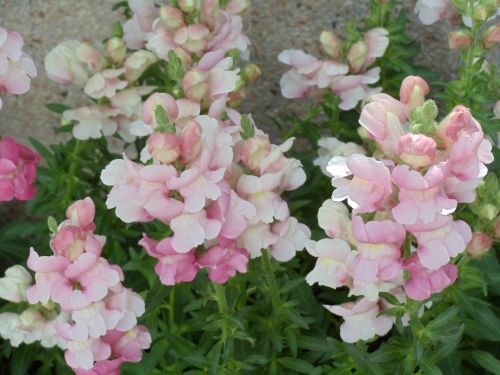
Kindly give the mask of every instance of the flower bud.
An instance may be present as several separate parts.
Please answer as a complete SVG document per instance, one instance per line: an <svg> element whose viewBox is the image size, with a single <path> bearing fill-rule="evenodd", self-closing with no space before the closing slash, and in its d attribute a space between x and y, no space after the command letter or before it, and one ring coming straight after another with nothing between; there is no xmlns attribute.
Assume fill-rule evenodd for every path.
<svg viewBox="0 0 500 375"><path fill-rule="evenodd" d="M187 72L182 81L183 87L184 92L187 98L195 101L200 102L208 95L209 91L208 74L200 69L195 68Z"/></svg>
<svg viewBox="0 0 500 375"><path fill-rule="evenodd" d="M184 20L182 12L178 9L174 7L170 6L162 6L159 12L160 18L163 24L172 29L176 29L184 25Z"/></svg>
<svg viewBox="0 0 500 375"><path fill-rule="evenodd" d="M330 56L335 59L341 58L342 53L342 41L334 35L336 34L329 31L323 31L320 35L320 42L325 52Z"/></svg>
<svg viewBox="0 0 500 375"><path fill-rule="evenodd" d="M410 117L412 121L411 126L411 132L415 134L433 134L436 129L437 124L435 120L438 114L438 108L436 104L433 100L426 100L423 105L415 108L413 112L411 112Z"/></svg>
<svg viewBox="0 0 500 375"><path fill-rule="evenodd" d="M243 69L241 73L241 76L246 83L250 83L254 81L261 75L261 71L259 67L257 65L253 64L247 64Z"/></svg>
<svg viewBox="0 0 500 375"><path fill-rule="evenodd" d="M485 48L489 49L493 48L496 44L500 42L500 24L499 24L492 26L485 31L483 35L483 43L485 47Z"/></svg>
<svg viewBox="0 0 500 375"><path fill-rule="evenodd" d="M37 311L31 308L28 308L21 313L19 317L23 329L28 330L32 330L39 326L43 324L45 320L41 314Z"/></svg>
<svg viewBox="0 0 500 375"><path fill-rule="evenodd" d="M197 5L197 1L195 0L178 0L178 3L181 10L186 13L190 13L196 10Z"/></svg>
<svg viewBox="0 0 500 375"><path fill-rule="evenodd" d="M156 106L162 106L168 118L166 119L171 121L175 119L178 115L179 110L177 104L175 100L171 95L164 93L154 93L144 102L142 110L142 117L143 121L147 124L152 124L157 125L156 121L155 110Z"/></svg>
<svg viewBox="0 0 500 375"><path fill-rule="evenodd" d="M414 134L408 133L401 137L398 144L397 153L403 162L410 165L413 169L417 169L425 167L431 164L435 157L436 148L437 146L435 141L431 138L421 134Z"/></svg>
<svg viewBox="0 0 500 375"><path fill-rule="evenodd" d="M194 121L190 121L183 129L180 138L180 142L181 158L182 162L187 163L195 159L199 153L201 149L201 137L202 131L201 127L198 123Z"/></svg>
<svg viewBox="0 0 500 375"><path fill-rule="evenodd" d="M491 221L492 220L497 216L499 212L498 208L491 204L486 204L481 207L480 212L480 216L483 220L487 221Z"/></svg>
<svg viewBox="0 0 500 375"><path fill-rule="evenodd" d="M106 48L107 51L114 63L119 64L121 64L126 55L127 51L127 48L124 42L121 38L115 37L110 39L109 38Z"/></svg>
<svg viewBox="0 0 500 375"><path fill-rule="evenodd" d="M323 203L318 212L318 221L319 225L326 233L330 238L339 238L345 240L354 245L356 245L357 242L352 233L350 215L347 207L343 204L329 199Z"/></svg>
<svg viewBox="0 0 500 375"><path fill-rule="evenodd" d="M367 48L367 43L363 41L360 41L353 44L350 49L348 53L347 58L351 67L352 72L356 73L360 71L365 63L367 54L368 46Z"/></svg>
<svg viewBox="0 0 500 375"><path fill-rule="evenodd" d="M269 139L266 135L259 135L249 138L244 141L240 150L240 158L243 164L244 164L249 168L254 171L258 171L260 168L261 162L271 151L271 145Z"/></svg>
<svg viewBox="0 0 500 375"><path fill-rule="evenodd" d="M479 232L473 232L471 240L467 246L467 253L473 258L478 258L488 252L492 245L492 241L490 237L488 237L485 233Z"/></svg>
<svg viewBox="0 0 500 375"><path fill-rule="evenodd" d="M93 229L94 225L93 225L95 213L95 206L91 198L88 197L84 199L75 202L68 207L66 211L66 216L71 220L72 224L84 229Z"/></svg>
<svg viewBox="0 0 500 375"><path fill-rule="evenodd" d="M102 70L106 66L106 62L104 56L98 51L87 43L81 43L75 51L80 61L84 62L93 72L98 72Z"/></svg>
<svg viewBox="0 0 500 375"><path fill-rule="evenodd" d="M164 164L170 164L176 160L179 156L180 152L179 145L180 143L178 138L174 134L165 132L155 133L150 136L147 141L147 146L149 154L156 160Z"/></svg>
<svg viewBox="0 0 500 375"><path fill-rule="evenodd" d="M23 267L19 265L15 265L7 269L3 278L0 278L0 298L12 302L18 303L22 301L26 301L26 292L27 288L31 285L32 278L29 272Z"/></svg>
<svg viewBox="0 0 500 375"><path fill-rule="evenodd" d="M406 104L408 112L412 112L415 108L423 105L425 100L425 96L429 91L429 86L425 80L418 76L407 76L403 81L401 85L400 92L400 99L402 103Z"/></svg>
<svg viewBox="0 0 500 375"><path fill-rule="evenodd" d="M158 60L157 56L153 53L145 50L138 50L130 55L124 62L125 74L126 77L129 82L133 82L137 80L144 72L147 68Z"/></svg>
<svg viewBox="0 0 500 375"><path fill-rule="evenodd" d="M472 39L470 35L467 31L463 30L457 30L459 31L454 31L450 32L448 36L449 48L452 49L463 48L471 45L472 43Z"/></svg>

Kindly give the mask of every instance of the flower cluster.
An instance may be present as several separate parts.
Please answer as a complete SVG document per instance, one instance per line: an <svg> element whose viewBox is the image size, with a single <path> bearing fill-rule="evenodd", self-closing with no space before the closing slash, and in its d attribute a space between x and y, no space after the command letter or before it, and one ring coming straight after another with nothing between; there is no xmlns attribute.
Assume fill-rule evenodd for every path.
<svg viewBox="0 0 500 375"><path fill-rule="evenodd" d="M308 243L308 251L318 259L315 267L306 280L333 288L348 287L351 295L362 297L357 302L328 307L331 312L344 317L345 321L341 327L341 337L349 343L388 333L395 318L380 313L389 305L380 295L381 291L391 293L403 303L407 297L421 302L453 283L457 277L457 267L450 261L464 251L472 236L470 227L464 221L454 220L452 215L458 203L471 202L475 199L477 187L488 171L485 165L492 162L491 143L485 139L480 125L465 106L457 106L440 123L436 122L437 108L432 100L424 100L429 88L423 78L410 76L402 82L399 101L386 94L376 94L362 110L360 122L368 137L376 142L377 148L373 157L358 154L332 158L327 167L335 188L331 200L326 201L318 212L319 224L330 238ZM341 203L345 198L352 211Z"/></svg>
<svg viewBox="0 0 500 375"><path fill-rule="evenodd" d="M7 93L19 95L26 93L29 89L31 84L31 79L37 75L37 70L31 57L22 51L23 43L23 39L20 34L14 31L8 31L0 26L0 93ZM0 110L3 104L0 97Z"/></svg>
<svg viewBox="0 0 500 375"><path fill-rule="evenodd" d="M27 147L18 143L13 139L9 137L5 137L0 140L0 202L10 201L14 199L25 201L33 199L36 193L36 190L33 184L36 176L36 169L40 160L40 156Z"/></svg>
<svg viewBox="0 0 500 375"><path fill-rule="evenodd" d="M356 42L344 43L330 31L323 31L320 36L320 41L323 49L330 58L326 60L320 60L300 50L285 50L278 57L281 62L292 67L282 77L280 83L282 95L287 98L297 98L304 97L325 89L329 89L341 98L339 108L343 110L349 110L355 108L357 104L371 94L379 92L381 88L372 88L368 86L377 82L380 77L380 67L368 68L375 62L376 58L383 56L389 44L388 31L383 28L374 28L361 35Z"/></svg>
<svg viewBox="0 0 500 375"><path fill-rule="evenodd" d="M32 248L27 263L29 269L35 272L35 283L31 286L31 276L22 266L15 266L7 270L5 278L0 279L0 297L13 302L27 301L31 306L19 315L12 313L1 313L0 336L10 340L13 346L38 341L45 347L51 347L56 345L65 350L65 361L78 374L111 374L124 362L138 362L141 358L143 349L150 348L151 338L146 328L137 324L137 320L145 311L144 303L140 296L122 285L123 273L119 266L110 264L100 255L106 239L94 233L94 204L89 197L74 203L66 211L67 219L56 228L50 243L54 254L50 256L40 256Z"/></svg>
<svg viewBox="0 0 500 375"><path fill-rule="evenodd" d="M56 82L64 85L72 83L83 88L86 94L94 101L92 105L65 111L62 118L75 124L72 136L83 140L118 134L125 142L133 142L137 136L131 129L133 123L141 119L142 97L149 95L157 87L144 85L139 79L154 64L176 81L175 91L181 96L194 100L208 106L217 96L242 88L237 69L233 67L233 57L235 51L243 56L248 55L249 40L243 32L242 18L237 14L249 5L247 0L231 0L223 6L217 0L201 4L191 1L177 1L157 8L151 0L130 0L128 5L132 12L132 18L123 24L123 37L115 36L106 43L107 56L86 43L69 39L51 50L45 59L45 67L49 77ZM181 74L175 74L173 65L178 63L177 69ZM188 71L181 82L183 69Z"/></svg>
<svg viewBox="0 0 500 375"><path fill-rule="evenodd" d="M282 192L295 189L306 181L300 162L283 156L292 146L292 139L279 146L272 145L267 135L255 128L251 118L224 106L225 96L215 102L210 108L209 115L199 115L199 103L196 111L187 116L184 110L185 99L176 100L168 94L156 93L145 102L144 108L152 112L143 111L142 129L151 133L142 154L143 160L154 159L150 165L137 164L126 157L111 162L102 173L101 178L105 184L113 187L108 197L107 206L116 209L117 216L125 222L148 222L155 219L169 225L173 233L159 242L145 235L141 243L151 256L159 259L156 270L162 282L167 285L193 280L200 268L207 268L210 280L223 284L238 271L245 273L249 255L257 258L263 248L269 248L276 259L286 261L292 258L296 251L303 249L310 230L290 216L287 204L280 196ZM155 112L165 116L155 116Z"/></svg>

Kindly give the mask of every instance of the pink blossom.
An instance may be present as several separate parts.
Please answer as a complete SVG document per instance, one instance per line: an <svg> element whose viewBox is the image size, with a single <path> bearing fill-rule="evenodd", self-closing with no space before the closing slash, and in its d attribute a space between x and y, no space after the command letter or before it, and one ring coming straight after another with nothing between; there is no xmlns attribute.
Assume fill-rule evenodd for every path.
<svg viewBox="0 0 500 375"><path fill-rule="evenodd" d="M306 246L306 241L310 239L311 233L310 229L306 225L299 223L297 219L293 217L290 217L285 220L273 224L271 231L278 236L278 240L270 246L271 255L277 260L281 262L285 262L291 260L295 255L297 251L303 250Z"/></svg>
<svg viewBox="0 0 500 375"><path fill-rule="evenodd" d="M458 140L454 143L448 158L448 162L449 170L452 175L463 181L466 181L484 177L487 173L487 169L485 165L493 162L492 145L488 140L483 138L483 132L476 132L471 134L463 133Z"/></svg>
<svg viewBox="0 0 500 375"><path fill-rule="evenodd" d="M213 51L222 50L227 52L233 49L237 49L243 58L247 59L249 54L248 48L250 44L250 39L243 33L243 22L241 17L229 12L221 11L218 16L212 32L212 36L208 43L207 47L208 51Z"/></svg>
<svg viewBox="0 0 500 375"><path fill-rule="evenodd" d="M304 97L317 90L325 88L329 86L334 78L348 73L348 66L342 63L332 60L321 61L312 56L305 53L299 50L284 50L277 58L284 64L290 65L292 69L285 73L280 80L280 84L282 95L286 98L295 98Z"/></svg>
<svg viewBox="0 0 500 375"><path fill-rule="evenodd" d="M490 249L493 243L492 239L486 234L481 232L473 232L472 237L470 241L467 245L467 253L473 258L478 258L487 253Z"/></svg>
<svg viewBox="0 0 500 375"><path fill-rule="evenodd" d="M133 13L133 17L123 24L124 34L124 39L127 45L131 49L139 49L143 47L145 43L147 33L152 30L153 21L156 19L158 12L155 7L153 2L150 0L130 0L129 5Z"/></svg>
<svg viewBox="0 0 500 375"><path fill-rule="evenodd" d="M72 83L84 87L92 74L100 71L104 67L101 59L97 51L93 50L90 46L77 40L67 40L53 48L46 56L44 63L47 74L50 79L60 84L65 85Z"/></svg>
<svg viewBox="0 0 500 375"><path fill-rule="evenodd" d="M349 204L357 213L370 212L375 211L392 192L392 186L390 180L390 171L383 163L372 158L363 155L355 154L346 158L334 157L327 167L327 171L333 176L332 185L336 188L331 196L334 201L341 201L347 198ZM353 179L344 178L352 174Z"/></svg>
<svg viewBox="0 0 500 375"><path fill-rule="evenodd" d="M406 237L406 231L402 225L389 220L364 222L359 216L354 216L352 223L352 228L353 234L357 241L357 247L359 254L353 261L353 272L355 278L367 282L373 282L378 278L384 281L390 280L396 277L399 273L401 269L401 247Z"/></svg>
<svg viewBox="0 0 500 375"><path fill-rule="evenodd" d="M421 134L413 134L409 133L402 136L399 140L397 148L397 155L401 158L403 162L410 165L414 169L420 169L429 166L434 161L437 147L436 142L431 138Z"/></svg>
<svg viewBox="0 0 500 375"><path fill-rule="evenodd" d="M364 35L364 40L367 45L366 57L363 65L363 69L365 69L369 66L374 63L376 59L383 56L389 44L389 32L383 28L379 27L368 30Z"/></svg>
<svg viewBox="0 0 500 375"><path fill-rule="evenodd" d="M381 88L372 88L367 85L373 84L379 81L380 77L380 67L375 67L365 72L357 75L352 75L338 76L333 79L330 86L331 90L339 96L341 100L339 108L343 110L347 110L354 109L359 102L374 94L380 93Z"/></svg>
<svg viewBox="0 0 500 375"><path fill-rule="evenodd" d="M334 137L323 137L318 140L318 157L313 162L314 165L320 166L324 174L328 176L328 171L327 173L326 167L329 161L335 156L349 156L353 154L360 154L365 155L366 151L363 147L355 143L351 142L344 143L340 141Z"/></svg>
<svg viewBox="0 0 500 375"><path fill-rule="evenodd" d="M170 225L171 228L174 233L171 244L174 250L179 253L186 253L200 245L206 240L211 240L216 238L220 232L221 228L221 224L219 221L208 218L205 211L203 210L196 213L183 213L171 220Z"/></svg>
<svg viewBox="0 0 500 375"><path fill-rule="evenodd" d="M113 187L106 202L108 208L116 208L116 215L125 222L147 222L155 218L168 222L173 218L179 215L182 210L183 204L174 198L169 198L168 193L167 183L171 178L175 177L177 173L174 167L165 165L154 165L144 166L134 163L124 156L124 159L113 160L102 172L101 179L105 185Z"/></svg>
<svg viewBox="0 0 500 375"><path fill-rule="evenodd" d="M425 100L425 95L427 95L429 91L429 86L425 80L418 76L407 76L403 81L401 85L400 92L400 101L406 105L408 112L412 112L415 108L423 105Z"/></svg>
<svg viewBox="0 0 500 375"><path fill-rule="evenodd" d="M455 211L457 203L454 199L449 199L442 190L441 185L445 177L445 171L439 166L432 166L423 177L419 172L410 170L408 166L402 165L398 165L392 172L392 180L399 188L398 198L399 202L392 210L393 215L398 222L402 224L409 225L413 224L420 220L424 223L429 223L434 222L439 214L446 215Z"/></svg>
<svg viewBox="0 0 500 375"><path fill-rule="evenodd" d="M453 221L452 216L446 216L438 215L433 222L426 224L418 221L416 224L407 226L406 229L414 235L418 243L417 254L422 265L430 269L437 269L448 263L450 259L454 257L465 250L467 244L471 239L472 236L470 227L464 222L459 220Z"/></svg>
<svg viewBox="0 0 500 375"><path fill-rule="evenodd" d="M114 356L128 362L139 362L142 357L142 350L150 349L149 348L152 342L152 339L150 334L145 326L140 325L127 332L116 331L110 331L103 339L103 341L109 343L111 345L111 349Z"/></svg>
<svg viewBox="0 0 500 375"><path fill-rule="evenodd" d="M223 95L235 91L239 77L239 69L232 70L233 65L233 61L231 57L224 57L224 50L206 53L201 59L198 64L186 73L182 81L184 92L187 98L194 101L202 103L203 107L208 107L210 102Z"/></svg>
<svg viewBox="0 0 500 375"><path fill-rule="evenodd" d="M356 242L352 234L350 215L347 207L343 203L335 202L334 200L328 199L322 205L318 211L318 222L320 226L330 238L338 238L346 241L355 246Z"/></svg>
<svg viewBox="0 0 500 375"><path fill-rule="evenodd" d="M25 201L33 199L36 193L36 189L33 185L36 177L36 169L40 160L40 156L27 147L20 144L10 137L5 137L0 140L0 201L10 201L14 199Z"/></svg>
<svg viewBox="0 0 500 375"><path fill-rule="evenodd" d="M94 362L106 360L111 354L111 347L99 339L89 339L82 341L72 341L68 342L68 346L64 356L66 363L73 368L80 368L84 370L88 370L92 369Z"/></svg>
<svg viewBox="0 0 500 375"><path fill-rule="evenodd" d="M372 97L373 101L363 107L359 122L367 131L370 137L376 140L381 147L383 152L391 158L395 156L400 137L404 135L404 131L402 125L407 119L407 113L406 106L400 102L386 94L377 94Z"/></svg>
<svg viewBox="0 0 500 375"><path fill-rule="evenodd" d="M236 239L246 228L248 224L256 215L256 209L251 203L241 198L235 191L231 189L228 183L224 181L219 185L221 189L222 193L218 199L207 208L207 214L209 218L219 221L221 224L221 229L218 236L219 243L226 246Z"/></svg>
<svg viewBox="0 0 500 375"><path fill-rule="evenodd" d="M453 6L449 0L417 0L414 10L421 22L425 25L430 25L436 22L436 21L448 18L451 18L457 13Z"/></svg>
<svg viewBox="0 0 500 375"><path fill-rule="evenodd" d="M198 258L198 263L202 268L206 268L208 271L208 275L209 279L217 283L222 284L226 282L230 278L235 276L237 271L241 273L245 273L247 269L248 258L249 256L247 251L233 245L226 248L218 246L214 246L210 248Z"/></svg>
<svg viewBox="0 0 500 375"><path fill-rule="evenodd" d="M180 151L179 147L180 142L178 138L174 135L170 133L164 132L159 133L155 133L149 136L147 140L147 149L152 158L164 164L170 164L175 161L179 157Z"/></svg>
<svg viewBox="0 0 500 375"><path fill-rule="evenodd" d="M20 34L14 31L8 31L0 26L0 93L9 93L19 95L26 93L29 89L31 84L30 78L37 77L37 70L31 57L22 51L23 43L23 39ZM0 110L2 107L2 101L0 97Z"/></svg>
<svg viewBox="0 0 500 375"><path fill-rule="evenodd" d="M350 275L348 265L352 260L353 253L348 243L341 239L323 239L318 241L309 241L307 244L307 251L313 256L318 258L314 268L306 277L306 281L311 285L317 283L335 289L349 284Z"/></svg>
<svg viewBox="0 0 500 375"><path fill-rule="evenodd" d="M268 135L257 135L243 141L240 150L240 156L241 162L251 169L253 171L259 171L262 161L265 157L271 153L272 147Z"/></svg>
<svg viewBox="0 0 500 375"><path fill-rule="evenodd" d="M350 302L341 305L325 306L325 308L335 315L342 316L344 320L340 327L340 334L343 341L350 343L354 343L360 340L369 340L373 338L377 335L381 336L387 334L393 326L393 318L380 313L381 309L377 302L369 302L366 298L362 298L354 303Z"/></svg>
<svg viewBox="0 0 500 375"><path fill-rule="evenodd" d="M441 292L444 289L455 282L458 272L457 267L453 264L446 264L436 270L429 269L422 265L417 255L413 255L404 261L404 267L409 273L409 279L406 281L405 286L406 291L409 297L415 300L421 301L427 299L433 294Z"/></svg>
<svg viewBox="0 0 500 375"><path fill-rule="evenodd" d="M87 82L84 88L85 93L91 97L95 99L104 98L102 97L111 98L116 94L117 90L121 90L128 86L128 82L125 80L121 80L120 77L125 74L125 68L119 69L107 69L92 76Z"/></svg>
<svg viewBox="0 0 500 375"><path fill-rule="evenodd" d="M479 123L472 115L469 109L461 105L458 105L439 123L436 134L442 143L444 147L451 147L460 137L465 135L470 136L474 133L482 133L481 127Z"/></svg>
<svg viewBox="0 0 500 375"><path fill-rule="evenodd" d="M186 253L179 253L174 250L172 246L172 238L167 238L161 241L156 241L143 234L143 238L138 243L145 248L149 255L158 259L158 262L155 267L155 271L164 285L174 285L180 282L190 282L196 277L198 270L194 249Z"/></svg>
<svg viewBox="0 0 500 375"><path fill-rule="evenodd" d="M249 225L245 230L238 238L236 242L238 247L245 249L249 252L251 258L255 258L261 256L262 249L266 249L275 242L279 240L279 238L276 234L272 233L270 229L270 225L262 222L256 223L258 224Z"/></svg>
<svg viewBox="0 0 500 375"><path fill-rule="evenodd" d="M93 368L89 370L86 370L79 368L72 369L74 370L76 375L120 375L120 365L124 362L122 358L117 358L119 359L107 360L95 362Z"/></svg>
<svg viewBox="0 0 500 375"><path fill-rule="evenodd" d="M205 25L198 23L199 24L194 24L182 26L176 30L173 36L173 42L185 49L189 53L197 55L201 55L204 50L206 49L210 32L210 31Z"/></svg>
<svg viewBox="0 0 500 375"><path fill-rule="evenodd" d="M75 109L67 110L63 113L63 117L66 119L75 121L76 123L73 129L73 136L80 140L86 140L91 138L95 139L100 138L103 136L109 136L113 134L117 131L118 125L117 121L111 118L109 108L102 106L92 106L90 107L82 107Z"/></svg>

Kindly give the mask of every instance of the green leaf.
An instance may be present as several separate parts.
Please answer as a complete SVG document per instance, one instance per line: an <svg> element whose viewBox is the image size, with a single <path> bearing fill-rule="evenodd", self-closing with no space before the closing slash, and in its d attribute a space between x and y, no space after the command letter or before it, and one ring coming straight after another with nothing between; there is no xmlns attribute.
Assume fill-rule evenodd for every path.
<svg viewBox="0 0 500 375"><path fill-rule="evenodd" d="M419 365L422 371L423 375L443 375L443 374L439 367L433 364L426 361L421 361Z"/></svg>
<svg viewBox="0 0 500 375"><path fill-rule="evenodd" d="M121 38L123 37L123 29L120 21L115 21L112 28L112 37Z"/></svg>
<svg viewBox="0 0 500 375"><path fill-rule="evenodd" d="M61 114L65 111L70 109L71 108L62 104L56 103L50 103L46 105L46 108L53 112Z"/></svg>
<svg viewBox="0 0 500 375"><path fill-rule="evenodd" d="M255 129L248 115L243 115L241 118L241 130L240 134L243 139L248 139L254 137L255 133Z"/></svg>
<svg viewBox="0 0 500 375"><path fill-rule="evenodd" d="M397 306L398 306L401 304L397 298L393 295L389 293L385 292L380 292L379 295L392 305Z"/></svg>
<svg viewBox="0 0 500 375"><path fill-rule="evenodd" d="M293 370L299 373L307 374L311 374L311 373L316 371L316 370L315 366L304 360L295 358L287 357L283 357L285 358L280 358L279 357L278 362L286 368L289 369Z"/></svg>
<svg viewBox="0 0 500 375"><path fill-rule="evenodd" d="M33 350L32 346L22 345L14 351L12 356L11 363L12 368L10 373L13 375L24 375L29 373L29 369L34 360Z"/></svg>
<svg viewBox="0 0 500 375"><path fill-rule="evenodd" d="M47 219L47 223L49 231L53 234L57 233L58 229L58 225L56 220L54 217L50 216Z"/></svg>
<svg viewBox="0 0 500 375"><path fill-rule="evenodd" d="M167 74L170 79L176 82L177 82L181 81L184 75L184 70L182 64L182 62L176 53L172 50L171 49L168 53L168 57Z"/></svg>
<svg viewBox="0 0 500 375"><path fill-rule="evenodd" d="M500 361L488 352L477 350L473 350L472 355L473 359L482 367L487 370L496 375L500 375Z"/></svg>
<svg viewBox="0 0 500 375"><path fill-rule="evenodd" d="M350 344L344 343L344 347L349 355L359 368L363 370L365 374L370 375L383 375L384 373L378 364L370 363L368 361L368 357L367 353L363 351L354 345Z"/></svg>

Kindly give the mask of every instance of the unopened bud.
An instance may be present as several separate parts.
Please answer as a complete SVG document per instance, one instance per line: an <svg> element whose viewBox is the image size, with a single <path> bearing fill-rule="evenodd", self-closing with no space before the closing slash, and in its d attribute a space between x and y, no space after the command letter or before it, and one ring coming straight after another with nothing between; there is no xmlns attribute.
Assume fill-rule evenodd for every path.
<svg viewBox="0 0 500 375"><path fill-rule="evenodd" d="M241 73L241 76L246 83L250 83L254 81L261 75L261 71L259 67L257 65L253 64L247 64L243 69Z"/></svg>
<svg viewBox="0 0 500 375"><path fill-rule="evenodd" d="M488 252L491 247L492 243L491 238L484 233L480 232L473 232L471 240L467 246L467 253L473 258L478 258Z"/></svg>
<svg viewBox="0 0 500 375"><path fill-rule="evenodd" d="M196 0L178 0L178 3L181 10L186 13L190 13L196 10L197 2Z"/></svg>
<svg viewBox="0 0 500 375"><path fill-rule="evenodd" d="M184 25L184 20L182 12L178 9L174 7L170 6L162 6L159 12L160 18L163 24L172 29L176 29Z"/></svg>
<svg viewBox="0 0 500 375"><path fill-rule="evenodd" d="M364 64L366 60L367 50L368 48L366 42L360 41L353 44L349 50L347 58L351 67L352 72L356 73L360 71Z"/></svg>
<svg viewBox="0 0 500 375"><path fill-rule="evenodd" d="M329 31L323 31L320 35L320 42L325 52L330 56L335 59L340 58L342 54L342 41L334 35L336 34Z"/></svg>
<svg viewBox="0 0 500 375"><path fill-rule="evenodd" d="M121 38L115 37L110 39L109 38L106 48L107 51L114 63L121 64L126 56L127 48L124 42Z"/></svg>
<svg viewBox="0 0 500 375"><path fill-rule="evenodd" d="M493 48L496 44L500 42L500 24L497 24L487 29L484 33L483 39L483 43L485 48L489 49Z"/></svg>
<svg viewBox="0 0 500 375"><path fill-rule="evenodd" d="M449 47L451 49L463 48L471 45L472 43L472 39L467 31L463 30L457 30L459 31L454 31L450 32L448 37Z"/></svg>
<svg viewBox="0 0 500 375"><path fill-rule="evenodd" d="M497 216L499 212L497 208L494 205L490 204L485 204L480 210L480 216L483 220L487 221L491 221L492 220Z"/></svg>

